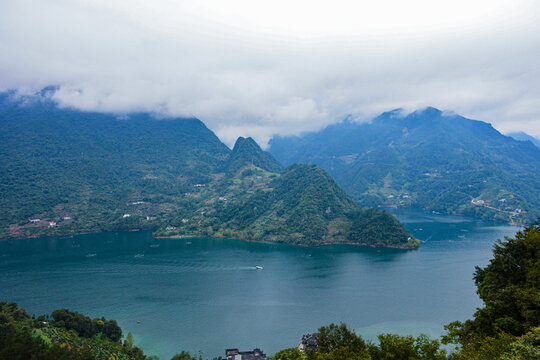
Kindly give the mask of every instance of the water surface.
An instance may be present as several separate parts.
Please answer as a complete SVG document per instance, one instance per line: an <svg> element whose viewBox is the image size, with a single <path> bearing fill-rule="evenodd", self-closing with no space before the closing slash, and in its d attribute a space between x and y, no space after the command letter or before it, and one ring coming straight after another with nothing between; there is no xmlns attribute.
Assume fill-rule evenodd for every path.
<svg viewBox="0 0 540 360"><path fill-rule="evenodd" d="M481 222L467 218L424 214L418 210L397 211L397 216L414 235L424 241L419 250L376 249L347 245L312 248L285 245L253 243L227 239L153 239L150 232L106 233L0 242L0 299L16 302L33 314L51 313L55 308L68 308L92 316L116 319L125 332L131 331L137 343L147 353L167 359L180 350L200 351L208 358L223 355L225 348L253 349L259 347L269 354L286 347L296 346L302 335L332 322L345 322L366 338L373 339L381 332L440 335L445 323L470 318L481 303L476 294L472 276L475 265L484 266L489 260L493 243L498 238L514 235L518 228ZM255 270L256 265L264 266L264 270Z"/></svg>

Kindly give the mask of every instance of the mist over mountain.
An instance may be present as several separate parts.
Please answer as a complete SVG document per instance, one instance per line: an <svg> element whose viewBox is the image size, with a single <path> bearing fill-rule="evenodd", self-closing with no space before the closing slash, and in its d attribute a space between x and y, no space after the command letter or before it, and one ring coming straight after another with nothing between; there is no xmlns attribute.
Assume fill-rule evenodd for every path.
<svg viewBox="0 0 540 360"><path fill-rule="evenodd" d="M212 236L313 245L332 243L359 243L376 246L414 247L418 244L394 217L383 211L364 211L322 170L313 166L300 165L286 169L270 154L263 151L253 139L240 137L231 151L198 119L158 118L146 113L117 115L57 108L54 103L41 97L13 98L12 94L5 93L0 96L0 208L0 238L23 237L115 230L154 229L157 236ZM376 223L379 231L372 231Z"/></svg>
<svg viewBox="0 0 540 360"><path fill-rule="evenodd" d="M269 150L282 164L301 163L314 163L329 172L344 189L363 206L416 206L438 212L463 214L508 222L524 223L532 221L540 214L540 150L530 142L519 141L501 134L488 123L468 119L458 115L446 113L434 108L427 108L404 115L400 109L384 113L367 123L346 121L326 127L322 130L292 137L274 137L270 142Z"/></svg>

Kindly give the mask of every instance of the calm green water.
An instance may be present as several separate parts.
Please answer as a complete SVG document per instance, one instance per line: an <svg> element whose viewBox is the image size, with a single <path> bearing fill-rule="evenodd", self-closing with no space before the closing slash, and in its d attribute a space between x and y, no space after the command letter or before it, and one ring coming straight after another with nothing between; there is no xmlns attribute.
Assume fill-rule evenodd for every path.
<svg viewBox="0 0 540 360"><path fill-rule="evenodd" d="M397 213L399 219L419 238L425 240L420 249L409 251L342 246L312 248L211 239L153 239L148 232L109 233L0 242L0 299L17 302L31 313L50 313L56 308L69 308L89 315L116 319L125 331L133 333L136 342L147 353L167 359L180 350L201 351L205 357L222 356L225 348L236 347L248 350L258 346L270 354L282 348L296 346L303 333L314 332L320 325L343 321L371 340L380 332L439 335L443 332L443 324L469 318L480 304L472 279L475 265L485 265L491 256L491 247L496 239L516 234L517 227L488 224L465 218L427 215L412 210ZM255 265L264 265L264 270L254 270Z"/></svg>

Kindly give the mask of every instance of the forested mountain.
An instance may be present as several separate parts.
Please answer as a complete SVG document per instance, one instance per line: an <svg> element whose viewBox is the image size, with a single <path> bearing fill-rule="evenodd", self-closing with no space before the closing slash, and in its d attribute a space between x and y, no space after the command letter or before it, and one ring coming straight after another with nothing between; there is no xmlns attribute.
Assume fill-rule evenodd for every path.
<svg viewBox="0 0 540 360"><path fill-rule="evenodd" d="M113 230L158 229L157 235L183 234L239 237L243 239L290 242L315 245L330 242L352 242L373 245L406 247L417 246L415 241L408 242L409 234L390 214L380 212L374 213L360 210L323 170L312 167L293 167L280 174L283 168L270 154L262 151L252 138L239 138L231 152L199 119L158 119L148 114L113 115L57 108L54 103L42 97L18 97L4 92L0 97L0 209L0 238L21 237ZM370 216L382 220L379 224L388 232L375 231L367 221L358 231L357 225ZM349 228L354 229L355 236L349 234Z"/></svg>
<svg viewBox="0 0 540 360"><path fill-rule="evenodd" d="M321 245L333 243L344 243L405 248L416 248L419 242L389 213L375 209L364 210L359 207L335 182L326 172L314 165L292 165L279 174L271 173L248 164L235 178L226 178L210 187L203 187L198 194L203 199L208 199L186 218L173 220L178 226L162 228L156 232L156 236L200 235L204 236L233 237L241 239L311 245Z"/></svg>
<svg viewBox="0 0 540 360"><path fill-rule="evenodd" d="M320 131L293 137L275 137L271 139L269 151L284 165L295 163L314 163L329 172L344 189L363 206L417 206L438 212L462 214L508 222L523 223L534 221L540 214L540 150L529 142L518 141L501 134L489 124L442 112L432 107L405 115L399 110L384 113L366 124L349 121L331 125Z"/></svg>
<svg viewBox="0 0 540 360"><path fill-rule="evenodd" d="M147 114L136 114L124 117L56 108L53 103L30 97L14 102L5 94L0 100L0 209L0 238L9 235L30 236L49 223L42 220L54 221L66 231L92 231L128 227L131 219L121 216L137 212L135 202L152 203L148 215L156 216L175 208L178 195L192 188L193 184L208 182L227 158L230 150L198 119L153 119ZM43 221L28 224L29 219L39 219Z"/></svg>

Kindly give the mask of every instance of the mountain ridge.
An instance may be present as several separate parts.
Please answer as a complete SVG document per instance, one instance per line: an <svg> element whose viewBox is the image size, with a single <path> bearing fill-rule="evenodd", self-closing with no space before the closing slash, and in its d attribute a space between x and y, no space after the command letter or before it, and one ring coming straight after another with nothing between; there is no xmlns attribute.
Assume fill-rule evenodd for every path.
<svg viewBox="0 0 540 360"><path fill-rule="evenodd" d="M539 139L524 132L511 132L513 133L508 133L505 135L511 137L516 140L521 141L529 141L535 145L535 146L540 148L540 139Z"/></svg>
<svg viewBox="0 0 540 360"><path fill-rule="evenodd" d="M323 209L315 205L324 198L333 207L340 203L352 205L349 212L340 212L349 227L365 218L378 215L361 211L323 170L300 167L286 170L268 153L263 151L253 139L240 137L231 151L198 119L167 118L159 119L144 113L121 115L87 112L58 108L49 101L34 101L10 102L8 95L0 98L0 207L6 211L0 214L0 238L14 238L101 231L142 229L155 230L157 236L170 233L284 242L308 245L323 242L345 242L346 233L332 230L336 222L326 216ZM410 234L400 225L396 227L388 214L388 235L397 235L386 240L377 238L375 233L366 232L352 240L378 246L416 247L418 243L408 240ZM293 207L293 202L304 199L302 206ZM287 178L293 178L294 182L282 185ZM353 209L358 215L348 218ZM300 189L295 182L305 184Z"/></svg>
<svg viewBox="0 0 540 360"><path fill-rule="evenodd" d="M502 135L488 123L469 119L433 108L429 108L404 115L400 109L381 114L368 123L358 123L347 121L331 125L321 130L294 137L273 137L269 143L269 150L284 166L295 162L314 163L327 170L346 191L363 206L418 206L431 211L460 214L513 223L526 223L534 220L540 213L540 183L537 176L540 170L540 151L530 143L524 143Z"/></svg>

